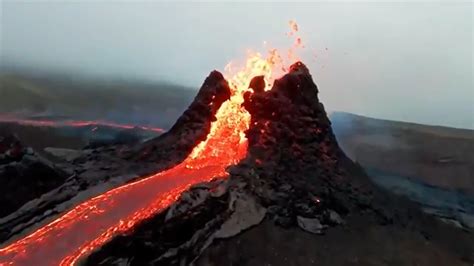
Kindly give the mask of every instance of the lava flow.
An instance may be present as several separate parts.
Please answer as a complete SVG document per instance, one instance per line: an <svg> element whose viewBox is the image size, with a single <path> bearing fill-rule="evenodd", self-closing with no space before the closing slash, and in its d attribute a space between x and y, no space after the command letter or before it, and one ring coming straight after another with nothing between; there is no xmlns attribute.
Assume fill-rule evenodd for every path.
<svg viewBox="0 0 474 266"><path fill-rule="evenodd" d="M159 133L163 133L165 131L163 129L155 127L124 124L101 120L87 121L89 120L67 120L63 121L43 120L39 120L22 118L16 117L9 115L0 115L0 122L15 123L21 125L32 126L55 127L80 127L97 126L101 126L120 129L131 129L136 128L148 131L151 131Z"/></svg>
<svg viewBox="0 0 474 266"><path fill-rule="evenodd" d="M227 175L226 168L236 163L245 157L247 150L247 140L244 133L249 128L250 114L241 106L244 100L243 94L248 91L253 91L249 87L250 80L255 76L263 76L270 89L273 83L275 72L284 70L283 60L275 50L271 50L268 57L264 58L258 53L249 55L244 67L233 74L227 74L226 78L232 91L230 99L223 103L216 114L217 120L213 121L207 138L196 146L188 157L180 164L170 169L142 179L136 182L121 186L84 202L75 207L60 217L27 236L0 249L0 265L73 265L82 257L105 243L117 234L126 232L143 220L163 210L178 199L181 193L194 184L208 181L217 177L223 178ZM233 71L228 66L227 70ZM302 44L298 40L297 45Z"/></svg>

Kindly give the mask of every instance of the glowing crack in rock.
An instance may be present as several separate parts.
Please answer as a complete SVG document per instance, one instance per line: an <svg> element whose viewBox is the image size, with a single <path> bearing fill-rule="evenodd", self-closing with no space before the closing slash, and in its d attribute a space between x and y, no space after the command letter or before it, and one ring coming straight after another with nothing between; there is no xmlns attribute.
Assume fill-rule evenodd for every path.
<svg viewBox="0 0 474 266"><path fill-rule="evenodd" d="M253 77L263 75L269 90L272 85L276 74L285 72L285 61L276 50L272 48L265 59L258 53L249 54L244 67L236 68L228 65L225 76L232 91L230 99L223 103L216 114L217 120L213 121L207 138L196 146L188 157L180 164L168 170L143 178L138 181L118 187L86 201L73 208L63 215L27 236L0 249L0 265L73 265L81 258L102 245L118 234L127 232L138 223L160 212L176 201L183 191L195 184L208 181L217 177L223 178L227 175L226 168L238 162L246 156L247 148L247 141L244 133L249 127L250 115L242 106L244 92L249 91L249 83ZM295 60L294 49L302 43L297 41L295 45L289 52L288 60ZM293 35L297 32L297 28L291 22Z"/></svg>

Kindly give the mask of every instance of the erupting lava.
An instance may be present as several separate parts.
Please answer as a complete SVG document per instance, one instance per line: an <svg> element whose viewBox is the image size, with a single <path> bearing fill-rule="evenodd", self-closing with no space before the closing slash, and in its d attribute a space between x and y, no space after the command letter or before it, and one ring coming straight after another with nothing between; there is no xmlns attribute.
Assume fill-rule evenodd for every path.
<svg viewBox="0 0 474 266"><path fill-rule="evenodd" d="M194 184L211 180L216 177L225 177L227 167L243 159L247 151L247 141L244 133L249 127L250 115L242 106L244 92L249 91L249 83L253 77L263 75L269 90L271 88L276 72L286 70L283 58L274 49L269 51L269 56L265 59L259 53L250 54L244 67L232 74L232 67L228 66L226 78L232 91L230 99L223 103L216 114L217 120L213 122L206 140L199 143L182 163L170 169L142 179L136 182L121 186L84 202L75 207L60 217L27 236L5 247L0 250L0 265L72 265L84 255L99 247L116 235L128 231L138 223L164 209L174 202L180 195L184 191ZM293 49L301 45L301 41L297 40L293 48L289 52L288 60L296 60ZM290 22L294 34L297 30L296 23Z"/></svg>
<svg viewBox="0 0 474 266"><path fill-rule="evenodd" d="M9 115L0 115L0 122L15 123L21 125L33 126L56 127L76 127L99 126L103 126L112 128L125 129L129 129L138 128L143 130L156 132L161 133L165 131L163 129L154 127L123 124L100 120L97 121L75 120L55 121L51 120L43 120L25 119L16 117Z"/></svg>

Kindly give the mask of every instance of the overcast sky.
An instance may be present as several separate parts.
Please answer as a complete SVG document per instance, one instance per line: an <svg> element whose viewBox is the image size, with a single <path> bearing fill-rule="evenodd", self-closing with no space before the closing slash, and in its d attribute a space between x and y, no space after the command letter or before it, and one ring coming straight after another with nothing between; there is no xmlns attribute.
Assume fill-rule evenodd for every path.
<svg viewBox="0 0 474 266"><path fill-rule="evenodd" d="M298 22L306 48L302 56L320 89L322 100L328 110L342 110L382 118L469 128L474 128L473 53L473 4L469 2L452 4L448 3L310 3L249 4L223 3L178 3L99 1L38 1L34 2L2 1L1 26L1 59L23 65L89 73L102 76L114 76L166 80L198 88L211 69L222 70L229 60L244 58L246 49L261 50L263 40L279 48L291 45L285 34L288 30L288 20L293 19Z"/></svg>

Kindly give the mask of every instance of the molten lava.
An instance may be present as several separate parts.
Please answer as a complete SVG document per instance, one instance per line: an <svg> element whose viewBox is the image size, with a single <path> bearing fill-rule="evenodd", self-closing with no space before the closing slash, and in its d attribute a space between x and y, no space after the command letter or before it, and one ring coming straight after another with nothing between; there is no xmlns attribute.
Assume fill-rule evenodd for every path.
<svg viewBox="0 0 474 266"><path fill-rule="evenodd" d="M77 120L54 121L52 120L41 120L27 119L16 117L9 115L0 115L0 122L15 123L21 125L32 126L55 127L78 127L101 126L122 129L129 129L138 128L143 130L156 132L158 133L162 133L165 131L161 128L146 126L142 126L126 124L122 124L108 121L100 120L95 121Z"/></svg>
<svg viewBox="0 0 474 266"><path fill-rule="evenodd" d="M103 194L86 201L73 208L65 214L29 235L5 247L0 250L0 265L72 265L85 255L104 244L117 234L127 232L138 223L165 209L179 197L181 193L194 184L208 181L216 177L226 177L226 167L234 164L243 159L247 151L247 140L244 133L249 127L250 115L242 106L244 93L253 90L249 86L251 78L263 75L269 90L278 72L285 71L284 61L277 51L272 49L266 59L257 53L250 54L245 65L233 74L232 66L228 64L226 76L232 91L230 99L222 104L216 114L217 120L212 122L210 132L205 140L198 144L187 158L180 164L173 168L111 190ZM302 42L297 42L295 46L290 50L288 59L295 60L294 49ZM292 21L292 33L298 29Z"/></svg>

